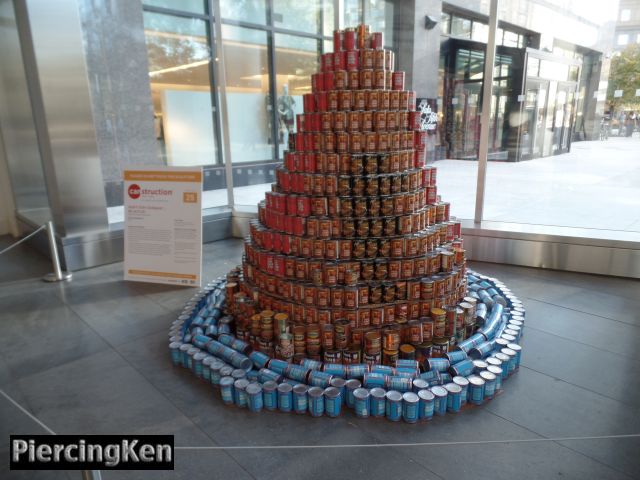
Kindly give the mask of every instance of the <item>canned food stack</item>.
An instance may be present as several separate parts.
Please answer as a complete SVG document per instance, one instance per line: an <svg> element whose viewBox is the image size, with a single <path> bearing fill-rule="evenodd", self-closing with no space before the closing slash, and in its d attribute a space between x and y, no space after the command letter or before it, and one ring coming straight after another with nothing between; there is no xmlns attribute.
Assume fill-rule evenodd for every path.
<svg viewBox="0 0 640 480"><path fill-rule="evenodd" d="M286 315L288 326L280 332L293 334L293 362L306 358L344 364L359 363L394 365L397 358L422 360L443 355L454 345L470 336L476 328L474 303L466 302L466 262L459 222L450 217L449 205L437 196L437 168L425 165L426 131L420 130L420 113L415 111L416 93L405 89L403 72L394 70L394 52L383 48L382 34L363 26L334 33L334 52L322 55L321 71L312 75L312 92L304 95L304 113L297 115L297 128L284 155L284 164L276 169L276 182L259 205L259 218L251 222L242 265L243 278L238 282L243 309L249 299L261 309ZM258 332L248 315L235 315L239 336L271 356L279 347L278 336L270 337L268 324Z"/></svg>
<svg viewBox="0 0 640 480"><path fill-rule="evenodd" d="M414 424L461 411L490 401L502 392L504 383L520 366L525 313L523 305L501 282L472 272L467 273L469 295L464 303L476 303L475 311L483 326L442 356L429 358L423 364L411 359L398 359L393 366L362 363L344 365L304 358L298 363L271 357L256 349L249 343L227 332L232 320L228 313L235 308L232 303L239 297L238 273L235 269L227 279L221 278L211 283L189 301L169 332L169 348L173 365L191 370L200 380L211 384L218 392L223 403L246 409L251 412L271 411L309 415L313 417L338 417L351 408L357 418L377 417ZM272 311L264 311L257 314L260 328L265 319L278 324L277 315ZM382 342L375 334L381 331L371 331L364 335L368 342ZM280 333L281 347L294 338L288 333Z"/></svg>

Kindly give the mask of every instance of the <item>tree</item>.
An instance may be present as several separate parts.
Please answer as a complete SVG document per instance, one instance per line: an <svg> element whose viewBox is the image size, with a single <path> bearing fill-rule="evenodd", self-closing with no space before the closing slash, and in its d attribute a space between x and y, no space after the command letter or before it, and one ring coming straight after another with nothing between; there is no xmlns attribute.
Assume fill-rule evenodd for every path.
<svg viewBox="0 0 640 480"><path fill-rule="evenodd" d="M609 104L613 110L623 107L638 109L640 106L640 97L635 97L636 89L640 89L640 44L631 44L618 55L612 58L607 94L607 99ZM614 90L622 90L624 94L620 97L614 97Z"/></svg>

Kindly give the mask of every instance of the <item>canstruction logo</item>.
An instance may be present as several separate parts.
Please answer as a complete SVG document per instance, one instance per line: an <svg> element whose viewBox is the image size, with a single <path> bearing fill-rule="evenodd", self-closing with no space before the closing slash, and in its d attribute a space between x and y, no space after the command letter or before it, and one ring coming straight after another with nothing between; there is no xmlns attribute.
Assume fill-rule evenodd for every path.
<svg viewBox="0 0 640 480"><path fill-rule="evenodd" d="M140 197L141 193L141 189L138 184L133 184L129 186L128 190L128 194L132 199L136 199Z"/></svg>
<svg viewBox="0 0 640 480"><path fill-rule="evenodd" d="M137 184L131 184L127 190L129 197L133 199L137 199L141 197L164 196L173 196L173 190L164 189L160 188L151 189L147 188L142 188Z"/></svg>

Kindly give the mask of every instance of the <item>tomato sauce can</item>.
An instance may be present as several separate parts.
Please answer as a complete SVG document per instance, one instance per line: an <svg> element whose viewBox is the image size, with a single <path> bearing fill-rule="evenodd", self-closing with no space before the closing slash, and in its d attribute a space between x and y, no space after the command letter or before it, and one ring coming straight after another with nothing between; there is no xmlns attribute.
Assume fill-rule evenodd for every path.
<svg viewBox="0 0 640 480"><path fill-rule="evenodd" d="M346 70L351 71L358 71L359 65L360 64L359 59L359 52L356 50L346 50ZM352 88L354 87L349 87Z"/></svg>
<svg viewBox="0 0 640 480"><path fill-rule="evenodd" d="M403 71L396 71L392 73L392 89L395 90L399 91L403 91L405 86L405 72Z"/></svg>
<svg viewBox="0 0 640 480"><path fill-rule="evenodd" d="M363 69L359 70L360 74L359 79L359 88L367 90L373 88L373 69L369 68L370 69ZM368 109L373 109L372 107Z"/></svg>

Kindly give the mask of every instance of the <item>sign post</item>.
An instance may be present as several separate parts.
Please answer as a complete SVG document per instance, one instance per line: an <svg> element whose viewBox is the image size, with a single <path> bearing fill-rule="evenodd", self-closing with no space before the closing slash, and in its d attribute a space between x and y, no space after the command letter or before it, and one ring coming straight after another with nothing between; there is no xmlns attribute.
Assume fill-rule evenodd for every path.
<svg viewBox="0 0 640 480"><path fill-rule="evenodd" d="M191 286L200 286L202 272L202 167L154 167L147 169L140 167L132 167L124 170L124 198L125 220L124 257L124 280Z"/></svg>

